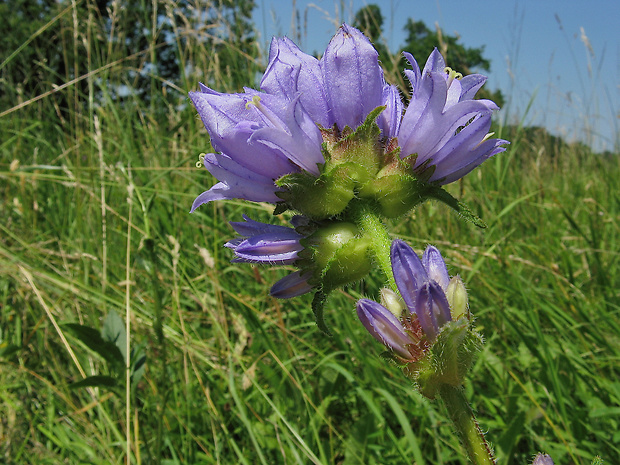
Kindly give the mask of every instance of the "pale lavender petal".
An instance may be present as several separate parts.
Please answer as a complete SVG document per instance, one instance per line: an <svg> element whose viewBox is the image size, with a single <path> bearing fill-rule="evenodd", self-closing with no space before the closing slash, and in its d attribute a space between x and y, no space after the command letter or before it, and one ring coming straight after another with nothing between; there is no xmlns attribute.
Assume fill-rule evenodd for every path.
<svg viewBox="0 0 620 465"><path fill-rule="evenodd" d="M409 138L406 146L401 145L402 149L401 156L406 156L414 153L418 154L416 166L427 160L433 158L434 152L443 146L449 139L453 137L459 128L466 125L469 120L479 115L489 112L484 104L476 100L469 100L455 105L444 112L436 106L429 104L429 109L422 114L409 134ZM403 133L404 120L401 129Z"/></svg>
<svg viewBox="0 0 620 465"><path fill-rule="evenodd" d="M381 305L373 301L366 299L360 299L357 304L357 313L360 320L364 326L375 339L380 342L403 358L410 358L411 354L406 346L415 343L405 331L400 321L391 312Z"/></svg>
<svg viewBox="0 0 620 465"><path fill-rule="evenodd" d="M428 282L428 276L420 259L410 246L401 240L397 239L392 242L391 249L391 261L394 277L400 294L411 312L415 310L415 300L417 292L424 282Z"/></svg>
<svg viewBox="0 0 620 465"><path fill-rule="evenodd" d="M430 157L435 168L434 172L430 179L432 182L443 179L455 171L476 161L480 156L477 150L479 145L487 135L491 125L491 115L487 113L477 117L466 126L457 134L453 136L435 153Z"/></svg>
<svg viewBox="0 0 620 465"><path fill-rule="evenodd" d="M429 56L422 72L422 77L432 72L441 73L445 73L446 66L445 61L443 57L436 47Z"/></svg>
<svg viewBox="0 0 620 465"><path fill-rule="evenodd" d="M261 82L261 87L266 93L281 94L292 100L299 94L301 103L305 110L313 121L325 127L330 127L333 123L327 100L327 96L319 61L314 57L304 53L287 37L279 39L273 39L270 48L270 62Z"/></svg>
<svg viewBox="0 0 620 465"><path fill-rule="evenodd" d="M354 129L361 124L372 110L381 105L384 84L383 73L378 61L378 54L368 39L358 30L344 24L330 42L320 62L323 73L328 98L334 121L341 130L347 125Z"/></svg>
<svg viewBox="0 0 620 465"><path fill-rule="evenodd" d="M462 89L460 81L457 79L453 78L448 87L445 105L444 106L444 111L459 102L461 98ZM449 75L446 75L446 78L449 79Z"/></svg>
<svg viewBox="0 0 620 465"><path fill-rule="evenodd" d="M270 291L270 295L276 298L285 299L296 297L304 294L310 292L313 288L308 282L312 275L312 273L306 273L302 274L300 270L296 272L292 273L281 279L273 285Z"/></svg>
<svg viewBox="0 0 620 465"><path fill-rule="evenodd" d="M401 147L401 158L416 153L420 155L425 153L424 148L429 145L433 146L437 139L434 125L440 121L446 100L447 88L446 82L442 75L435 73L423 76L420 84L413 95L404 116L397 136Z"/></svg>
<svg viewBox="0 0 620 465"><path fill-rule="evenodd" d="M450 278L447 268L439 250L433 246L428 246L423 254L422 263L430 279L434 280L438 284L440 285L444 292L447 290Z"/></svg>
<svg viewBox="0 0 620 465"><path fill-rule="evenodd" d="M277 189L271 178L267 178L243 167L227 156L222 154L206 154L204 161L205 168L219 180L220 182L196 198L192 206L192 212L202 204L215 200L238 198L258 202L270 202L274 203L280 200L274 193Z"/></svg>
<svg viewBox="0 0 620 465"><path fill-rule="evenodd" d="M248 122L243 122L238 124L235 128L225 130L221 136L214 134L211 138L211 142L213 147L229 156L240 165L256 173L274 180L287 173L295 172L299 170L295 164L281 151L273 149L259 143L252 143L250 139L257 129Z"/></svg>
<svg viewBox="0 0 620 465"><path fill-rule="evenodd" d="M487 77L483 75L479 74L471 74L464 77L460 79L461 89L461 96L460 100L464 100L473 99L478 90L481 88L486 81Z"/></svg>
<svg viewBox="0 0 620 465"><path fill-rule="evenodd" d="M403 111L403 104L397 87L393 85L385 85L383 90L382 105L386 105L386 109L381 113L377 119L377 123L381 130L383 136L389 139L396 136L399 130Z"/></svg>
<svg viewBox="0 0 620 465"><path fill-rule="evenodd" d="M448 184L461 178L470 172L489 158L500 153L505 151L507 148L502 146L510 143L508 141L500 139L490 139L485 141L470 154L470 157L473 161L466 165L453 171L440 181L440 184Z"/></svg>
<svg viewBox="0 0 620 465"><path fill-rule="evenodd" d="M318 165L325 162L321 149L322 139L320 131L317 126L307 126L302 128L304 113L298 105L298 99L291 102L287 114L285 115L287 128L290 133L281 129L271 127L259 129L253 133L250 141L259 141L268 147L280 150L294 163L303 170L318 176L319 172Z"/></svg>
<svg viewBox="0 0 620 465"><path fill-rule="evenodd" d="M412 67L414 69L410 70L406 69L405 74L410 82L413 91L415 91L418 85L421 80L421 74L419 66L416 60L411 54L407 52L403 52L403 55Z"/></svg>
<svg viewBox="0 0 620 465"><path fill-rule="evenodd" d="M233 127L242 121L259 121L253 113L249 112L246 106L251 97L240 94L225 94L201 92L190 92L189 97L210 134L220 134L225 130Z"/></svg>

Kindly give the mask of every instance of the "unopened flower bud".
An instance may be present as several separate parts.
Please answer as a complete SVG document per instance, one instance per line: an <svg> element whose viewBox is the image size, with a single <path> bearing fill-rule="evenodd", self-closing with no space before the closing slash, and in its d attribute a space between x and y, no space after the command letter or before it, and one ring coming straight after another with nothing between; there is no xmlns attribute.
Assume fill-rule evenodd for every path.
<svg viewBox="0 0 620 465"><path fill-rule="evenodd" d="M355 281L362 278L368 274L371 268L371 262L368 251L370 243L368 238L361 236L359 230L353 223L345 222L336 222L320 227L308 238L307 243L313 252L307 266L316 269L315 276L319 277L324 291L329 291L338 287Z"/></svg>
<svg viewBox="0 0 620 465"><path fill-rule="evenodd" d="M469 317L468 304L468 298L467 291L463 282L459 276L455 276L450 281L447 287L446 296L450 305L450 310L454 321L462 316Z"/></svg>
<svg viewBox="0 0 620 465"><path fill-rule="evenodd" d="M399 319L402 315L406 307L404 303L398 294L388 288L382 288L380 292L381 304L387 309L395 316Z"/></svg>

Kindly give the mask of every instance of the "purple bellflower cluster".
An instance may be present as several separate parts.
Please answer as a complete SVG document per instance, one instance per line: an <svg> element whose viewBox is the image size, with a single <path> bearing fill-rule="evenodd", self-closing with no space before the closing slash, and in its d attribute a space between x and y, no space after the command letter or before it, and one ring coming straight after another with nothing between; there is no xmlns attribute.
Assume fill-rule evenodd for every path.
<svg viewBox="0 0 620 465"><path fill-rule="evenodd" d="M370 208L380 218L399 217L429 197L443 200L454 208L460 204L440 187L455 181L490 157L505 150L506 141L490 137L491 114L499 107L491 101L472 99L487 78L477 74L464 77L448 68L440 52L433 51L422 70L410 54L404 53L412 69L404 71L411 84L411 98L406 110L396 87L385 82L377 51L359 30L344 24L332 39L320 60L302 52L289 38L274 38L270 46L269 63L260 83L260 91L247 88L241 93L220 93L201 84L199 92L190 92L189 96L208 132L214 152L202 155L200 162L219 182L196 198L191 211L213 200L238 199L275 204L275 214L290 210L303 217L306 227L285 230L246 219L246 223L233 223L233 228L242 236L227 243L239 261L270 264L292 264L299 269L272 287L272 295L283 298L293 297L315 289L331 289L363 277L371 267L373 242L359 222L359 212Z"/></svg>
<svg viewBox="0 0 620 465"><path fill-rule="evenodd" d="M467 305L467 293L459 276L450 278L444 261L438 249L432 246L427 247L421 260L413 249L401 240L394 240L391 249L391 260L395 281L402 300L391 290L382 291L383 305L368 299L361 299L357 304L358 317L370 334L389 349L388 355L405 369L408 375L418 383L421 393L433 399L440 384L460 385L481 343L481 339L470 327L470 317ZM450 344L450 350L446 350L446 344Z"/></svg>
<svg viewBox="0 0 620 465"><path fill-rule="evenodd" d="M394 171L441 185L455 181L495 154L502 152L507 141L488 138L492 112L499 108L492 101L472 99L487 78L478 74L463 77L446 67L444 59L437 50L433 51L422 71L411 54L404 53L413 69L404 71L412 86L411 100L405 111L397 88L385 82L377 51L359 30L344 24L332 39L320 60L304 53L288 38L273 38L269 55L269 64L260 84L262 92L247 88L244 93L222 94L202 85L199 92L190 92L190 97L211 137L211 144L217 152L204 155L203 166L220 181L195 199L192 211L202 204L215 200L236 198L259 202L282 203L286 187L279 180L286 175L304 173L327 185L336 184L335 191L348 196L355 189L369 191L380 188L367 185L369 181L360 174L355 186L346 186L341 178L342 168L330 178L324 174L333 172L337 164L360 163L372 177L394 176ZM369 153L348 153L343 140L367 120L370 114L379 131ZM314 216L330 216L341 211L317 211ZM302 200L288 197L292 205L303 204ZM356 167L348 167L349 172L363 171ZM378 197L386 192L374 192Z"/></svg>

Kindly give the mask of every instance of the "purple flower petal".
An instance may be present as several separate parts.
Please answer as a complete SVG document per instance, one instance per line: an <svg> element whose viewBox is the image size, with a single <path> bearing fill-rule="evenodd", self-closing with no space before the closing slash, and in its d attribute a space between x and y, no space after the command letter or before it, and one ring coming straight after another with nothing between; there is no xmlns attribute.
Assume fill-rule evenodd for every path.
<svg viewBox="0 0 620 465"><path fill-rule="evenodd" d="M362 123L371 111L382 104L383 88L384 84L383 73L378 61L378 54L368 39L358 30L347 25L343 24L337 33L331 40L320 62L323 73L329 103L334 121L341 130L347 125L354 129Z"/></svg>
<svg viewBox="0 0 620 465"><path fill-rule="evenodd" d="M415 343L405 331L401 323L391 312L381 305L373 301L366 299L361 299L357 304L357 313L360 320L367 330L376 340L380 342L403 358L410 358L411 354L407 348L407 345Z"/></svg>
<svg viewBox="0 0 620 465"><path fill-rule="evenodd" d="M481 164L486 160L491 157L506 150L506 148L501 146L509 143L508 141L500 139L490 139L485 141L481 144L469 154L470 163L460 167L451 166L451 168L441 169L441 172L450 172L439 184L448 184L461 178Z"/></svg>
<svg viewBox="0 0 620 465"><path fill-rule="evenodd" d="M432 72L440 73L444 73L446 66L445 61L443 57L436 47L429 56L422 72L422 76L426 75Z"/></svg>
<svg viewBox="0 0 620 465"><path fill-rule="evenodd" d="M436 282L425 282L418 290L416 294L414 311L423 330L429 340L434 341L436 338L440 328L451 319L449 303L441 287Z"/></svg>
<svg viewBox="0 0 620 465"><path fill-rule="evenodd" d="M243 214L245 222L230 222L231 226L244 237L234 239L225 244L225 247L233 249L236 257L233 262L267 263L274 265L284 265L293 264L297 259L297 253L304 248L299 241L305 237L291 228L287 227L262 223L252 220Z"/></svg>
<svg viewBox="0 0 620 465"><path fill-rule="evenodd" d="M270 295L276 298L285 299L296 297L309 292L314 288L308 284L308 280L313 275L310 273L306 273L302 274L300 270L296 272L292 273L281 279L273 285L270 291Z"/></svg>
<svg viewBox="0 0 620 465"><path fill-rule="evenodd" d="M322 139L320 131L317 126L304 124L304 119L306 115L298 105L298 100L294 100L290 104L285 116L288 132L279 128L267 127L258 130L253 133L250 141L261 141L265 146L282 151L287 157L290 160L302 169L315 175L319 174L318 165L325 162L321 149Z"/></svg>
<svg viewBox="0 0 620 465"><path fill-rule="evenodd" d="M221 181L207 191L204 192L194 200L191 211L192 212L202 204L215 200L229 199L238 198L258 202L276 202L280 200L275 194L276 189L271 178L267 178L243 167L230 158L222 154L206 154L204 161L205 168Z"/></svg>
<svg viewBox="0 0 620 465"><path fill-rule="evenodd" d="M397 239L393 241L391 248L391 261L395 280L399 291L409 310L412 312L416 305L415 302L417 292L424 282L428 281L428 276L422 263L417 255L410 246L403 241Z"/></svg>
<svg viewBox="0 0 620 465"><path fill-rule="evenodd" d="M274 38L271 43L270 52L270 62L261 82L261 87L265 92L277 95L285 95L290 101L300 95L300 101L305 110L313 121L325 127L330 127L333 123L329 109L323 77L319 62L315 57L304 53L287 37L279 39Z"/></svg>
<svg viewBox="0 0 620 465"><path fill-rule="evenodd" d="M450 281L450 277L447 268L439 250L433 246L428 246L424 252L422 259L422 263L430 279L434 280L438 284L439 284L445 293L447 289Z"/></svg>
<svg viewBox="0 0 620 465"><path fill-rule="evenodd" d="M399 130L403 111L403 104L397 87L392 85L385 85L383 90L382 105L386 105L386 109L381 113L377 119L377 123L381 130L383 136L389 139L396 136Z"/></svg>

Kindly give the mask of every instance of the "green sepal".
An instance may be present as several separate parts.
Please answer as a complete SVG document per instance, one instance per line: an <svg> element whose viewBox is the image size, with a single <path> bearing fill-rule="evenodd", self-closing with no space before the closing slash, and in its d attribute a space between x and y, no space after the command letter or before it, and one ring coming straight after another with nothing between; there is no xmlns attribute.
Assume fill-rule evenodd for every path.
<svg viewBox="0 0 620 465"><path fill-rule="evenodd" d="M360 198L369 197L374 199L379 204L381 214L387 218L396 218L405 214L417 205L425 200L425 196L426 184L420 183L418 179L410 175L399 173L395 173L378 178L369 183L360 192Z"/></svg>
<svg viewBox="0 0 620 465"><path fill-rule="evenodd" d="M324 308L327 298L327 294L320 288L315 294L312 303L312 310L314 314L317 326L326 336L332 336L325 322L324 317Z"/></svg>
<svg viewBox="0 0 620 465"><path fill-rule="evenodd" d="M321 278L322 285L328 292L342 286L353 282L363 278L370 272L372 264L369 255L370 241L364 237L350 239L346 244L342 245L329 259L322 271Z"/></svg>
<svg viewBox="0 0 620 465"><path fill-rule="evenodd" d="M426 193L427 197L436 199L447 205L459 214L463 218L478 227L483 229L488 227L486 224L481 218L476 215L463 203L458 200L442 188L437 186L432 186Z"/></svg>
<svg viewBox="0 0 620 465"><path fill-rule="evenodd" d="M443 326L436 340L431 347L426 357L415 364L414 377L422 394L429 399L433 399L437 396L440 385L445 384L457 387L463 386L465 377L482 347L483 340L479 333L475 331L467 318L461 318L455 321L450 321Z"/></svg>
<svg viewBox="0 0 620 465"><path fill-rule="evenodd" d="M279 215L289 210L289 206L284 202L277 202L274 209L273 214L275 216Z"/></svg>
<svg viewBox="0 0 620 465"><path fill-rule="evenodd" d="M276 193L277 196L284 200L291 208L298 211L306 216L315 220L320 220L332 217L342 212L350 201L355 196L354 189L354 181L347 176L346 170L333 169L328 173L324 173L317 178L306 173L296 173L284 175L275 182L279 186L287 189Z"/></svg>

